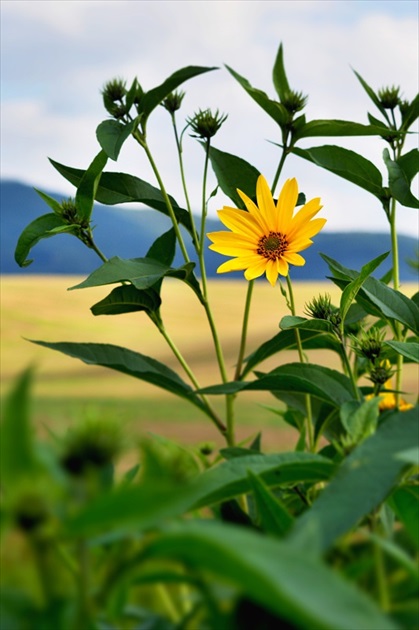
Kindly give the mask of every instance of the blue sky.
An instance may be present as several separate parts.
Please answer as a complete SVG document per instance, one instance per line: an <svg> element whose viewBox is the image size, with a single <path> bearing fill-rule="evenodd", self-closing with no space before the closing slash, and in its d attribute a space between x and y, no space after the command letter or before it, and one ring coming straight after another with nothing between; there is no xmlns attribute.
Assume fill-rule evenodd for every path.
<svg viewBox="0 0 419 630"><path fill-rule="evenodd" d="M212 107L230 114L213 145L247 159L272 180L279 153L272 143L280 140L276 125L255 104L222 66L226 63L274 98L271 74L279 43L283 41L288 78L292 87L309 95L307 118L339 118L367 122L367 111L377 113L350 68L356 69L375 90L385 85L400 85L405 98L412 100L418 89L418 3L414 0L285 0L183 1L89 0L52 1L1 0L2 177L22 180L43 189L72 194L73 188L50 167L47 156L72 166L86 167L98 150L94 129L106 116L99 93L105 81L119 75L130 82L136 75L145 90L157 85L174 71L186 65L220 66L219 70L190 81L184 86L187 92L178 124L199 108ZM387 222L379 204L373 197L341 179L293 157L286 164L282 179L295 176L307 197L322 196L328 230L387 230ZM150 120L149 141L171 193L182 201L169 117L161 107ZM202 169L202 149L190 137L185 139L185 157L192 198L199 204ZM126 144L114 170L128 171L154 183L147 163L135 144ZM386 175L381 163L383 144L379 139L363 138L338 142L370 158ZM399 213L399 232L415 235L418 231L417 210L402 208ZM226 201L220 194L209 204L211 214ZM334 142L327 140L307 141L301 147ZM409 147L417 146L417 139L411 137Z"/></svg>

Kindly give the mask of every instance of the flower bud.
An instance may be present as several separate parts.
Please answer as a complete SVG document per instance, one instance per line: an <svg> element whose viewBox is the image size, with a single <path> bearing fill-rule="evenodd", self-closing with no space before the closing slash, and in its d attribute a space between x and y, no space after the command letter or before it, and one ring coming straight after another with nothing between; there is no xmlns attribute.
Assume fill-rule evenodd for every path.
<svg viewBox="0 0 419 630"><path fill-rule="evenodd" d="M68 435L64 446L64 450L60 460L63 467L70 475L77 476L81 476L86 473L89 469L100 469L104 468L113 462L121 447L121 442L119 431L116 426L104 422L96 421L87 423L83 426L73 431Z"/></svg>
<svg viewBox="0 0 419 630"><path fill-rule="evenodd" d="M185 92L179 90L171 93L163 100L162 105L168 112L173 114L176 111L180 109L183 99L185 95Z"/></svg>
<svg viewBox="0 0 419 630"><path fill-rule="evenodd" d="M376 364L383 352L384 347L383 346L385 335L385 333L376 328L372 328L367 331L362 331L360 338L353 338L354 344L354 349L357 354L369 360L372 364Z"/></svg>
<svg viewBox="0 0 419 630"><path fill-rule="evenodd" d="M195 137L208 139L215 135L227 118L227 115L221 115L218 110L213 114L209 108L205 110L200 110L191 118L187 119L187 123L188 123L196 135Z"/></svg>
<svg viewBox="0 0 419 630"><path fill-rule="evenodd" d="M390 87L384 88L378 91L378 97L382 106L386 109L394 110L400 103L400 93L399 95L400 88L397 86Z"/></svg>
<svg viewBox="0 0 419 630"><path fill-rule="evenodd" d="M382 386L391 378L394 372L391 368L391 363L387 360L382 361L376 366L371 369L370 374L370 379L375 385Z"/></svg>
<svg viewBox="0 0 419 630"><path fill-rule="evenodd" d="M281 103L286 109L290 114L294 114L303 109L307 103L308 97L301 92L290 91L285 94L283 100L282 98Z"/></svg>

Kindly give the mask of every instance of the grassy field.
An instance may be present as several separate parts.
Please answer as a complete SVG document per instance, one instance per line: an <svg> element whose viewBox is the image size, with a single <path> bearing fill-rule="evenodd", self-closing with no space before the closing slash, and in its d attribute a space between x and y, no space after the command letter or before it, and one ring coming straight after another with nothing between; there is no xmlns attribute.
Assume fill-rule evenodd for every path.
<svg viewBox="0 0 419 630"><path fill-rule="evenodd" d="M66 290L81 280L74 277L2 276L2 295L1 393L7 391L17 375L30 364L35 365L34 409L36 418L49 426L70 424L83 414L116 416L127 425L129 431L162 431L190 442L217 438L212 426L196 409L162 390L132 378L104 368L88 366L79 361L30 343L27 339L112 343L130 348L166 363L187 380L161 335L143 312L115 317L93 317L89 307L108 294L109 287L71 291ZM201 386L220 382L207 322L202 308L191 291L182 282L164 280L162 313L166 328L196 374ZM210 283L211 302L225 352L226 361L232 379L238 348L242 314L247 286L246 282L218 280ZM282 316L289 313L278 288L273 289L267 282L256 283L249 325L249 352L278 332L278 324ZM274 441L278 437L279 418L263 405L278 405L270 394L245 393L238 400L237 413L241 437L263 426ZM333 302L338 303L340 293L333 283L302 283L295 286L296 310L303 315L304 304L314 296L326 292L331 293ZM413 398L417 388L417 370L408 365L403 387ZM338 367L337 359L328 352L309 352L309 359L330 367ZM270 369L281 363L296 360L295 352L287 352L262 364L262 369ZM412 285L403 288L408 296L415 292ZM216 405L222 404L222 400L215 400Z"/></svg>

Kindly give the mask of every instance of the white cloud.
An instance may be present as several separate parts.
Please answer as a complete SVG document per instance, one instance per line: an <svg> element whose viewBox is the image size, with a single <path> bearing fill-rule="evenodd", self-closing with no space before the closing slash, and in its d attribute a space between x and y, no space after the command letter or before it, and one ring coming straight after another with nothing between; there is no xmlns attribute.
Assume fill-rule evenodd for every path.
<svg viewBox="0 0 419 630"><path fill-rule="evenodd" d="M68 186L48 164L47 155L67 164L86 167L98 149L94 133L96 125L106 116L101 103L100 90L106 80L118 75L131 80L136 74L146 90L156 85L183 65L218 65L221 69L186 83L185 117L200 107L213 107L230 114L215 143L219 148L242 156L272 178L279 150L265 140L281 141L275 123L253 102L222 66L224 61L274 98L271 73L280 40L284 43L286 69L291 86L309 95L308 118L333 117L366 121L366 112L375 109L350 69L355 68L375 90L385 84L400 84L407 98L412 98L418 89L417 21L410 2L367 2L310 0L252 1L139 1L113 0L44 2L36 0L2 1L2 75L3 87L2 136L2 176L22 179L45 188L68 191ZM284 171L284 178L296 174L308 196L322 196L330 214L328 229L388 229L378 202L358 188L296 158L291 158ZM167 113L160 109L150 118L150 141L167 180L167 188L182 198ZM123 147L120 162L112 168L134 173L152 182L152 173L133 142ZM186 162L193 196L199 200L203 150L188 138ZM358 151L381 166L382 142L377 139L338 140L340 144ZM412 235L417 229L417 212L405 208L400 215L400 230ZM334 140L306 141L304 146L334 142Z"/></svg>

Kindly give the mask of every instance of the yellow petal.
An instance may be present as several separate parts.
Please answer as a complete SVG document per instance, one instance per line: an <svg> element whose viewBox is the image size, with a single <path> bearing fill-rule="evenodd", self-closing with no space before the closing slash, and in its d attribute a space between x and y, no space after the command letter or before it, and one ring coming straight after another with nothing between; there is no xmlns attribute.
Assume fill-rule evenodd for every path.
<svg viewBox="0 0 419 630"><path fill-rule="evenodd" d="M295 178L286 180L279 196L277 204L277 220L276 231L286 233L293 215L298 196L298 185L296 179Z"/></svg>
<svg viewBox="0 0 419 630"><path fill-rule="evenodd" d="M247 195L238 189L237 188L237 192L243 201L247 209L250 214L257 222L265 234L269 233L270 229L266 221L256 205Z"/></svg>
<svg viewBox="0 0 419 630"><path fill-rule="evenodd" d="M296 266L301 266L305 265L305 259L297 253L287 252L282 257L289 263Z"/></svg>
<svg viewBox="0 0 419 630"><path fill-rule="evenodd" d="M259 210L271 232L276 230L276 223L275 219L276 213L276 209L269 185L263 175L260 175L257 180L256 191L257 202Z"/></svg>
<svg viewBox="0 0 419 630"><path fill-rule="evenodd" d="M257 239L248 237L241 234L240 235L230 232L210 232L212 233L207 233L207 237L217 245L224 244L253 249L257 249Z"/></svg>
<svg viewBox="0 0 419 630"><path fill-rule="evenodd" d="M295 234L320 211L322 207L320 203L320 198L315 198L303 206L297 213L292 220L289 226L287 233L291 239L294 234Z"/></svg>
<svg viewBox="0 0 419 630"><path fill-rule="evenodd" d="M259 259L258 263L248 267L245 272L245 278L248 280L252 280L258 277L259 277L265 272L266 268L266 259L260 259L260 256Z"/></svg>
<svg viewBox="0 0 419 630"><path fill-rule="evenodd" d="M313 219L306 225L299 230L297 236L299 238L306 238L310 239L310 238L318 233L324 226L327 221L328 220L319 218L320 219Z"/></svg>
<svg viewBox="0 0 419 630"><path fill-rule="evenodd" d="M268 260L266 266L266 276L268 280L272 286L275 286L278 276L279 271L278 273L277 261Z"/></svg>
<svg viewBox="0 0 419 630"><path fill-rule="evenodd" d="M289 267L287 262L283 257L281 258L280 258L276 261L277 265L278 273L282 275L283 276L287 276L289 272Z"/></svg>
<svg viewBox="0 0 419 630"><path fill-rule="evenodd" d="M223 264L218 267L217 273L222 273L232 271L236 271L243 270L256 263L260 260L260 257L256 255L257 256L244 256L232 259L223 263Z"/></svg>
<svg viewBox="0 0 419 630"><path fill-rule="evenodd" d="M225 207L217 213L222 223L234 232L247 236L253 236L257 233L258 235L262 236L264 232L260 227L260 224L247 212L242 210Z"/></svg>
<svg viewBox="0 0 419 630"><path fill-rule="evenodd" d="M252 252L252 250L239 247L240 246L234 247L235 246L221 245L213 244L209 246L211 250L223 255L228 256L240 257L247 256Z"/></svg>

